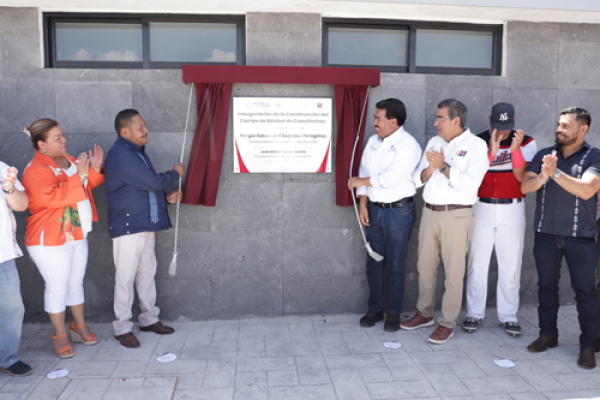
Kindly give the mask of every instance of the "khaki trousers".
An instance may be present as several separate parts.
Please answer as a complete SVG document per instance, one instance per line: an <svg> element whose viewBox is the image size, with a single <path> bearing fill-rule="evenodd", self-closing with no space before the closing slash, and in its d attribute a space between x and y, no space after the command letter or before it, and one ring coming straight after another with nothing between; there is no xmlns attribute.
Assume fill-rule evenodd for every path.
<svg viewBox="0 0 600 400"><path fill-rule="evenodd" d="M433 211L423 206L419 235L419 255L417 267L419 274L419 297L416 308L426 317L432 317L434 308L438 266L440 261L440 252L443 261L445 277L441 310L443 316L437 320L438 324L453 329L456 325L456 319L460 312L462 301L463 281L465 272L466 258L470 236L473 224L473 208L467 208L448 211Z"/></svg>
<svg viewBox="0 0 600 400"><path fill-rule="evenodd" d="M134 282L136 287L141 312L137 318L141 327L148 326L158 321L159 309L155 304L156 300L156 293L155 278L157 263L155 253L155 232L141 232L134 234L128 234L113 239L113 252L116 271L115 275L114 308L116 319L113 323L115 335L121 335L132 331L132 307L134 296Z"/></svg>

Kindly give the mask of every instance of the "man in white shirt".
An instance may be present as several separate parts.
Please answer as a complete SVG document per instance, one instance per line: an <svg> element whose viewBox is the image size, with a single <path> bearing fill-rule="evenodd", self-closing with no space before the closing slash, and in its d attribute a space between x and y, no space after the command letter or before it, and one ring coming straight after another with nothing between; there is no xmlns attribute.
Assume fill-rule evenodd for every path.
<svg viewBox="0 0 600 400"><path fill-rule="evenodd" d="M367 239L374 251L384 256L384 260L378 262L371 257L367 256L366 269L370 292L367 313L360 321L362 327L373 327L375 323L384 319L384 308L386 316L384 330L392 332L399 330L400 314L403 302L405 261L410 235L415 221L414 200L416 189L412 176L421 154L421 148L412 135L405 131L402 127L406 119L406 110L404 104L398 99L391 98L378 102L373 124L378 134L370 137L363 153L358 177L349 178L348 186L351 191L356 187L360 202L360 219L365 227ZM387 263L387 282L384 282L385 274L384 267ZM386 295L385 304L383 300L384 287Z"/></svg>
<svg viewBox="0 0 600 400"><path fill-rule="evenodd" d="M425 185L423 196L425 203L420 224L419 239L419 257L417 267L419 274L419 297L417 305L418 311L412 319L401 324L402 329L416 329L434 325L433 316L438 267L441 253L445 275L445 290L442 300L442 317L437 320L438 326L429 338L430 343L443 344L451 338L461 306L463 283L468 245L473 222L473 205L477 200L477 192L488 167L487 146L485 142L471 133L466 126L467 108L460 102L454 99L448 99L439 103L434 124L438 131L438 136L433 138L428 142L426 150L414 175L414 179L417 186Z"/></svg>
<svg viewBox="0 0 600 400"><path fill-rule="evenodd" d="M23 255L16 241L16 222L12 211L25 211L30 201L22 185L17 179L17 169L0 162L0 174L2 178L0 198L0 322L0 371L15 376L29 376L33 371L31 367L20 360L18 350L21 338L21 333L24 314L24 307L20 291L20 283L17 269L14 259Z"/></svg>

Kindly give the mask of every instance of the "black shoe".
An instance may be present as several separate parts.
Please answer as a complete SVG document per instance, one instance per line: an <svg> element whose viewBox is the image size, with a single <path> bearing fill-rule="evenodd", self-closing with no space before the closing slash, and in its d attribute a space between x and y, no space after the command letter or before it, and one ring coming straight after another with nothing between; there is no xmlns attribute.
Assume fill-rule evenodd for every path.
<svg viewBox="0 0 600 400"><path fill-rule="evenodd" d="M517 322L505 322L504 324L504 328L505 332L514 337L521 335L522 331L522 330L520 326Z"/></svg>
<svg viewBox="0 0 600 400"><path fill-rule="evenodd" d="M384 315L382 311L373 311L369 310L366 315L361 318L359 322L361 327L372 327L378 322L383 320L384 319Z"/></svg>
<svg viewBox="0 0 600 400"><path fill-rule="evenodd" d="M399 330L400 328L400 316L398 315L387 315L385 321L384 326L384 330L388 332L395 332Z"/></svg>
<svg viewBox="0 0 600 400"><path fill-rule="evenodd" d="M477 330L481 322L481 320L474 317L467 317L463 322L461 326L462 326L463 329L469 333L472 333Z"/></svg>
<svg viewBox="0 0 600 400"><path fill-rule="evenodd" d="M29 365L24 363L20 361L17 361L17 362L5 369L0 368L0 372L3 372L11 374L12 376L21 377L30 375L33 371L33 370Z"/></svg>

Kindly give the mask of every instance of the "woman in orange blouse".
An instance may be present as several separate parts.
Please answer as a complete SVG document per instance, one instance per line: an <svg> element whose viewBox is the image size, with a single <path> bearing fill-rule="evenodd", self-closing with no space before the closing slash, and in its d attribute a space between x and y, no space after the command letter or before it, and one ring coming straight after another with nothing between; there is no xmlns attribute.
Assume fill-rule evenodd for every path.
<svg viewBox="0 0 600 400"><path fill-rule="evenodd" d="M27 220L25 236L25 244L30 255L36 264L45 282L44 307L49 316L54 328L52 338L59 358L71 358L75 354L65 330L65 309L69 305L73 319L69 328L72 341L80 341L87 345L97 344L98 338L88 330L84 318L84 305L83 282L88 256L87 234L91 231L92 221L97 221L96 209L91 190L101 184L104 179L101 167L103 158L102 149L96 144L88 156L84 152L76 159L66 152L66 137L57 122L51 119L39 119L24 129L30 138L36 151L33 159L24 172L22 181L30 200L29 206L30 216Z"/></svg>

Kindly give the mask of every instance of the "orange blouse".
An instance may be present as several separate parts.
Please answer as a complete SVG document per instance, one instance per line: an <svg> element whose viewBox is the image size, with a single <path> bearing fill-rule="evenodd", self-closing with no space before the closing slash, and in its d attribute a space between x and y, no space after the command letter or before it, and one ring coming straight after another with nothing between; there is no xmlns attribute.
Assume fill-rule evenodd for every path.
<svg viewBox="0 0 600 400"><path fill-rule="evenodd" d="M96 207L90 190L100 185L104 179L103 173L98 173L90 167L87 188L83 186L77 173L70 177L49 157L41 154L36 151L33 159L24 171L22 181L29 198L29 207L30 215L27 219L25 235L25 246L41 245L40 236L43 232L43 246L58 246L74 240L82 240L84 236L79 219L77 203L89 198L92 210L93 221L97 221ZM69 154L64 157L71 162L76 163L76 159Z"/></svg>

